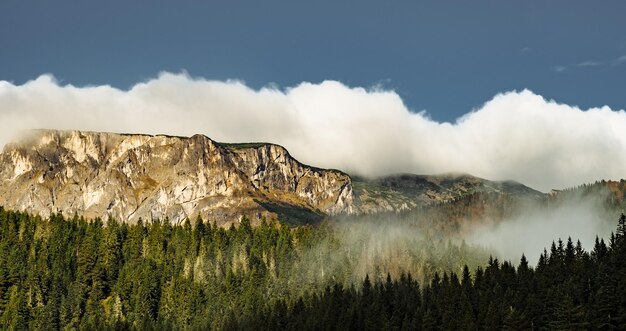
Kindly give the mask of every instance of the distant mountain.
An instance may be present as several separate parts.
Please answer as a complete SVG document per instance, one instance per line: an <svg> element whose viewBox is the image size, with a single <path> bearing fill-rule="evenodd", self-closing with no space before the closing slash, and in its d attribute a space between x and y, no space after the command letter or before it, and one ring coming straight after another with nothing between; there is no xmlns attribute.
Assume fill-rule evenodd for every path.
<svg viewBox="0 0 626 331"><path fill-rule="evenodd" d="M444 204L459 205L471 200L473 205L488 196L491 201L523 199L545 199L547 195L513 181L492 181L464 174L424 175L403 174L370 179L350 176L340 171L315 168L298 162L283 147L268 143L225 144L216 142L203 135L195 135L189 138L159 135L124 134L72 131L36 130L5 146L0 156L0 206L47 216L56 211L71 216L77 214L90 218L114 219L132 223L138 220L166 219L174 223L198 217L224 225L235 222L243 216L251 218L253 223L263 218L278 218L291 224L316 223L330 215L353 215L406 212Z"/></svg>
<svg viewBox="0 0 626 331"><path fill-rule="evenodd" d="M356 206L355 210L365 213L388 211L400 211L413 209L422 206L451 202L476 193L494 194L519 198L544 198L545 194L514 181L492 181L464 174L422 175L403 174L399 175L388 176L375 179L353 178L353 184Z"/></svg>

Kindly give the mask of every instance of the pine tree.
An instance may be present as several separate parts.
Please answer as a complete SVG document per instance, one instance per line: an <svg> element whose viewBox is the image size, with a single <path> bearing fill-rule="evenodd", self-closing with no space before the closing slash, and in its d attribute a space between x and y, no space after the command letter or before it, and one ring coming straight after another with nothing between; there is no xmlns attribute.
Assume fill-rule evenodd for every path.
<svg viewBox="0 0 626 331"><path fill-rule="evenodd" d="M623 212L618 219L618 224L616 234L617 236L622 238L626 237L626 216Z"/></svg>
<svg viewBox="0 0 626 331"><path fill-rule="evenodd" d="M10 287L8 302L0 317L0 327L12 330L28 330L30 318L26 300L23 289L20 289L17 285Z"/></svg>

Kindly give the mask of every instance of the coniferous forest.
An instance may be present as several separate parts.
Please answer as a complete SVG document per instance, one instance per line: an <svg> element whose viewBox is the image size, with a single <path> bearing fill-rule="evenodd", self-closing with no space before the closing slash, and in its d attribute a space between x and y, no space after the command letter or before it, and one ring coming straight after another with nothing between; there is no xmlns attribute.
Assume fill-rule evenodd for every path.
<svg viewBox="0 0 626 331"><path fill-rule="evenodd" d="M265 222L253 228L245 218L239 225L226 229L198 220L174 227L166 221L130 225L75 217L68 219L56 214L48 219L0 209L0 328L13 330L34 329L164 329L277 330L281 329L396 330L455 330L544 329L548 330L623 329L626 323L626 216L619 217L616 231L607 242L599 238L589 253L577 241L558 239L531 264L524 256L517 264L492 258L481 248L423 237L400 237L378 238L373 242L349 229L326 224L293 228L274 222ZM349 245L341 239L351 234Z"/></svg>

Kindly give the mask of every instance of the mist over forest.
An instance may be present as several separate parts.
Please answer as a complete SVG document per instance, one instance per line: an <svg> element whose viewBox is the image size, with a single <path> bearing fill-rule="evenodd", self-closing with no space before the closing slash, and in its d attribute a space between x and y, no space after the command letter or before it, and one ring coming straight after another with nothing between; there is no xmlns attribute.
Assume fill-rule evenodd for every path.
<svg viewBox="0 0 626 331"><path fill-rule="evenodd" d="M626 9L626 1L385 1L156 1L21 1L0 1L0 330L298 330L412 330L626 330Z"/></svg>
<svg viewBox="0 0 626 331"><path fill-rule="evenodd" d="M265 220L254 228L246 218L227 229L199 219L176 225L157 220L133 225L114 221L86 220L78 216L66 219L58 213L47 219L0 209L0 246L2 250L0 269L1 325L13 328L37 328L45 326L56 328L143 328L285 329L343 325L378 328L388 324L394 328L420 329L440 324L456 328L462 326L472 329L481 325L504 327L536 325L604 325L607 300L611 300L611 315L624 311L614 304L618 292L607 292L625 270L621 264L612 264L610 268L619 268L607 280L593 270L608 268L606 260L621 261L626 228L624 215L616 226L616 200L587 195L601 186L596 185L573 191L561 199L542 204L526 201L502 213L483 211L488 219L472 219L473 226L450 223L438 230L420 221L418 214L374 215L332 219L314 226L292 226ZM460 207L438 206L418 213L429 215L434 223L452 209L468 212ZM592 272L593 292L579 292L576 284ZM552 285L545 282L546 275L562 275ZM463 319L449 315L458 304ZM610 325L621 325L621 316L607 320ZM544 298L561 298L566 306ZM600 239L590 238L590 231L596 231ZM566 239L559 234L565 234L575 239Z"/></svg>

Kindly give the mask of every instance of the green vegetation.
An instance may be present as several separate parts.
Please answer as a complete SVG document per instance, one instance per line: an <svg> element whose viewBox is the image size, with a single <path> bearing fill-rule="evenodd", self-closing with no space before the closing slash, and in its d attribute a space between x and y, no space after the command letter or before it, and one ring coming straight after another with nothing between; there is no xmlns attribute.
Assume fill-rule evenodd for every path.
<svg viewBox="0 0 626 331"><path fill-rule="evenodd" d="M279 330L284 329L398 330L431 329L460 330L534 329L568 330L579 329L623 329L626 323L626 216L620 216L617 230L607 243L598 239L593 250L588 252L570 239L553 243L549 251L544 251L534 269L523 256L518 266L487 257L485 252L467 245L433 240L414 231L412 227L391 222L344 221L340 224L325 223L318 227L303 226L295 228L268 221L254 228L246 218L236 227L224 229L199 221L174 227L167 222L131 225L109 222L106 226L99 220L87 221L78 217L67 219L57 214L46 220L23 213L4 210L0 206L0 329L20 330L29 329L165 329Z"/></svg>
<svg viewBox="0 0 626 331"><path fill-rule="evenodd" d="M510 263L491 259L485 268L477 268L472 278L468 267L464 268L460 276L455 273L436 274L431 282L423 287L409 275L402 275L398 281L388 276L385 281L371 281L367 275L359 288L335 285L318 294L304 296L290 305L280 301L267 311L261 311L251 319L230 319L227 325L232 329L363 330L480 330L623 330L626 326L626 217L623 213L619 220L617 233L612 235L608 246L601 240L597 240L592 253L585 252L579 242L575 245L570 238L565 244L562 240L552 244L550 251L542 253L536 268L531 268L523 255L517 269Z"/></svg>
<svg viewBox="0 0 626 331"><path fill-rule="evenodd" d="M246 143L225 143L221 142L216 144L226 148L231 149L250 149L259 148L268 145L272 145L269 143L258 142Z"/></svg>
<svg viewBox="0 0 626 331"><path fill-rule="evenodd" d="M317 210L313 210L295 205L276 203L254 200L257 203L267 210L276 214L280 220L284 220L284 222L292 226L313 225L319 225L324 219L325 215L321 212Z"/></svg>
<svg viewBox="0 0 626 331"><path fill-rule="evenodd" d="M367 275L374 280L383 280L389 272L396 279L409 272L420 281L425 282L447 270L461 271L465 263L475 267L487 259L485 253L466 245L457 246L445 241L434 241L418 235L409 228L399 228L392 224L324 225L315 228L306 226L294 228L267 221L253 228L245 218L238 226L225 229L198 221L174 227L167 222L131 225L111 222L105 226L100 220L88 221L77 217L67 220L57 214L46 220L23 213L0 209L0 329L230 329L234 324L253 328L257 325L273 328L273 322L258 320L272 317L259 314L275 311L276 306L291 307L299 302L298 298L311 298L323 295L325 287L353 288Z"/></svg>

